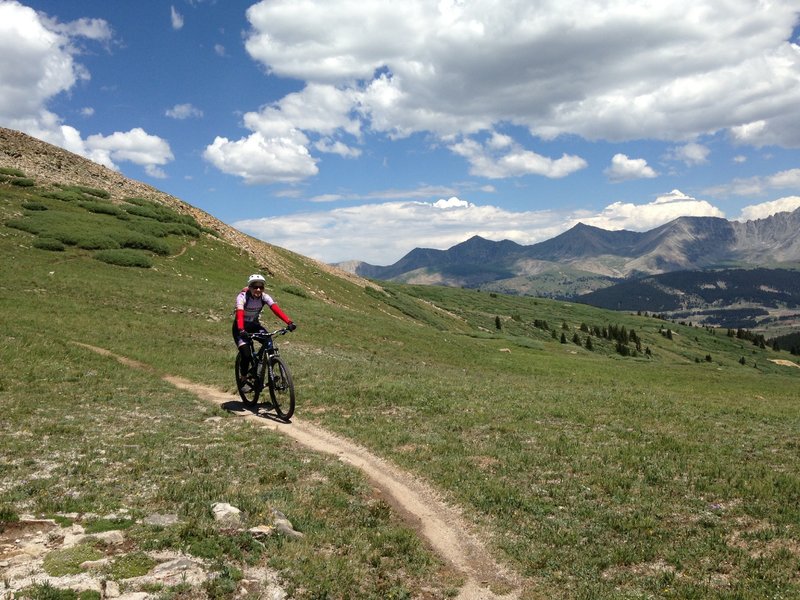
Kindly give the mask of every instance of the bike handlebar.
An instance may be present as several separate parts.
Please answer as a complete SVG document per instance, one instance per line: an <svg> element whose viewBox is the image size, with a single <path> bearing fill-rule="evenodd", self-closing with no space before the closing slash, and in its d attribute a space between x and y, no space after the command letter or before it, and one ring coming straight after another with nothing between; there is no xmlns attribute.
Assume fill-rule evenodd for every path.
<svg viewBox="0 0 800 600"><path fill-rule="evenodd" d="M285 328L281 328L271 332L257 332L253 333L243 332L241 336L250 339L254 339L258 340L265 339L272 337L276 335L284 335L290 331Z"/></svg>

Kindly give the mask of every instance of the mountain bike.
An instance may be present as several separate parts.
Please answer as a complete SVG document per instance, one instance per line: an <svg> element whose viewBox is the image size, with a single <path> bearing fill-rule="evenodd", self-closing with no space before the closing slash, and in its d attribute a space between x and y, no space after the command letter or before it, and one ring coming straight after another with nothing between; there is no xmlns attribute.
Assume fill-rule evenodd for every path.
<svg viewBox="0 0 800 600"><path fill-rule="evenodd" d="M235 372L237 389L242 400L247 405L256 406L264 388L268 389L272 405L279 417L285 421L289 421L295 411L295 391L290 371L280 356L278 348L274 342L273 337L277 335L285 335L289 331L285 328L270 332L260 332L245 335L251 351L252 361L249 372L245 377L241 376L240 368L241 362L241 353L237 354L235 365ZM254 342L259 342L260 346L256 351Z"/></svg>

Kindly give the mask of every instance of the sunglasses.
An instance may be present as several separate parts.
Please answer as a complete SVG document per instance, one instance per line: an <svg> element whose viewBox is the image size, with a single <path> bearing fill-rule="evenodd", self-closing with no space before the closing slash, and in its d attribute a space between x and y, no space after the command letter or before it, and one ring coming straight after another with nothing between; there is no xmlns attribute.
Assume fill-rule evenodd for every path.
<svg viewBox="0 0 800 600"><path fill-rule="evenodd" d="M264 288L264 286L262 285L251 285L250 288L253 289L263 290Z"/></svg>

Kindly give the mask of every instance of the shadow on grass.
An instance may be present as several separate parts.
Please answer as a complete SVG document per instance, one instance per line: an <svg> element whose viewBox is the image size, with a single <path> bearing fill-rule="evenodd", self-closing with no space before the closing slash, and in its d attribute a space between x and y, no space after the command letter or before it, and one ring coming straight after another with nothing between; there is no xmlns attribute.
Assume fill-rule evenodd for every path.
<svg viewBox="0 0 800 600"><path fill-rule="evenodd" d="M258 417L278 423L285 424L291 424L291 419L287 420L277 415L271 402L259 403L254 405L246 404L242 401L232 400L223 403L220 407L226 411L240 415L248 413Z"/></svg>

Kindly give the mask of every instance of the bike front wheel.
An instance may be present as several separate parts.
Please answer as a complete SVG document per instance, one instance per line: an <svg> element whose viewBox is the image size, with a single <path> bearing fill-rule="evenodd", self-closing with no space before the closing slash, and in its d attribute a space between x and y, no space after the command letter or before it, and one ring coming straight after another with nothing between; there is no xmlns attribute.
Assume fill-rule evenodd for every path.
<svg viewBox="0 0 800 600"><path fill-rule="evenodd" d="M254 381L252 377L242 377L241 372L241 363L242 357L238 354L235 363L235 373L237 389L241 399L246 405L256 405L262 389L261 379L257 377Z"/></svg>
<svg viewBox="0 0 800 600"><path fill-rule="evenodd" d="M269 379L269 391L272 403L277 413L283 420L288 421L293 415L295 408L295 393L292 378L289 370L280 357L274 356L270 358L269 367L272 375Z"/></svg>

